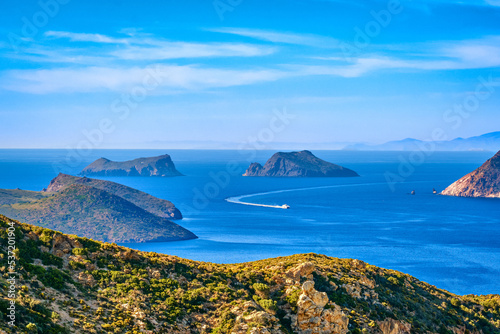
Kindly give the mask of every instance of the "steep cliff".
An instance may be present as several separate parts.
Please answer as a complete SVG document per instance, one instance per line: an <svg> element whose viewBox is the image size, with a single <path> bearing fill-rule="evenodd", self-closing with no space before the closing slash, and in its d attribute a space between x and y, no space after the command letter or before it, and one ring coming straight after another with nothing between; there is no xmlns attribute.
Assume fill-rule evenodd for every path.
<svg viewBox="0 0 500 334"><path fill-rule="evenodd" d="M487 161L479 168L463 177L446 188L441 194L444 195L466 197L489 197L500 198L500 150L496 155Z"/></svg>

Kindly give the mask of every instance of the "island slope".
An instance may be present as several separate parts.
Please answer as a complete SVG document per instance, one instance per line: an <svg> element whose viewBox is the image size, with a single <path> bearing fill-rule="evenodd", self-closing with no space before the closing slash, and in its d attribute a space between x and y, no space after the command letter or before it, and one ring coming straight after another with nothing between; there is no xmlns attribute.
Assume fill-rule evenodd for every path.
<svg viewBox="0 0 500 334"><path fill-rule="evenodd" d="M128 161L118 162L103 158L98 159L83 169L80 175L85 176L155 176L162 177L183 176L176 168L170 156L166 154L156 157L140 158Z"/></svg>
<svg viewBox="0 0 500 334"><path fill-rule="evenodd" d="M110 181L94 179L85 177L78 177L60 173L57 177L52 180L45 191L48 192L57 192L72 184L82 184L106 191L131 202L141 208L158 216L170 219L182 219L182 215L172 202L162 199L157 198L141 191Z"/></svg>
<svg viewBox="0 0 500 334"><path fill-rule="evenodd" d="M194 234L180 226L164 218L154 215L119 197L105 191L85 185L73 184L54 194L33 202L12 205L9 212L12 217L41 226L48 227L66 233L70 233L91 238L102 241L127 243L132 242L176 241L197 238Z"/></svg>
<svg viewBox="0 0 500 334"><path fill-rule="evenodd" d="M39 192L19 190L0 190L0 213L5 214L25 222L57 230L62 232L75 234L107 242L137 242L174 241L192 239L197 238L193 233L167 219L170 210L175 209L171 203L127 187L112 182L75 177L61 174L49 184L48 191ZM166 203L170 206L162 207ZM164 215L159 216L155 212Z"/></svg>
<svg viewBox="0 0 500 334"><path fill-rule="evenodd" d="M243 176L280 177L354 177L359 176L356 172L347 168L331 163L325 161L316 157L309 151L305 151L285 153L281 152L275 153L263 166L258 163L252 163Z"/></svg>
<svg viewBox="0 0 500 334"><path fill-rule="evenodd" d="M500 332L500 295L458 296L425 283L411 276L396 271L379 268L357 260L332 258L314 254L296 255L240 264L218 264L197 262L151 252L140 252L112 244L98 242L25 224L0 216L0 253L5 263L8 255L8 228L12 230L16 243L16 298L12 301L16 309L16 327L10 327L5 313L0 323L0 332L15 333L39 332L44 333L162 333L176 334L195 333L277 334L336 333L400 334L419 333L491 334ZM4 280L0 292L0 308L6 313L11 302L6 297L10 284ZM8 278L8 265L1 265L0 274Z"/></svg>
<svg viewBox="0 0 500 334"><path fill-rule="evenodd" d="M446 188L441 194L443 195L465 197L481 197L500 198L500 150L497 154L487 161L479 168L463 177Z"/></svg>

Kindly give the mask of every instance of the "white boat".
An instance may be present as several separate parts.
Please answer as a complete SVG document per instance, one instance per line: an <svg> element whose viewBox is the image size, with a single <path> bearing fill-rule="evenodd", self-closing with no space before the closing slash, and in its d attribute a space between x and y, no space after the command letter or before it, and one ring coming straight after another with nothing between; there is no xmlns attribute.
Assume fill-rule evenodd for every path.
<svg viewBox="0 0 500 334"><path fill-rule="evenodd" d="M280 207L284 209L288 209L291 207L289 205L285 204Z"/></svg>

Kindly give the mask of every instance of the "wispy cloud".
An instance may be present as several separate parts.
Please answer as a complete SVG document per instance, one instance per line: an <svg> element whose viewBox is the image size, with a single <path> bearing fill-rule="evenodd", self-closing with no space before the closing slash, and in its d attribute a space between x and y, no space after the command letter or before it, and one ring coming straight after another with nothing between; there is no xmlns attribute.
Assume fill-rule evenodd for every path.
<svg viewBox="0 0 500 334"><path fill-rule="evenodd" d="M130 60L163 60L170 59L193 58L218 57L250 57L270 55L275 52L275 48L270 47L236 43L205 43L166 42L151 46L131 46L124 49L111 52L110 55L118 58Z"/></svg>
<svg viewBox="0 0 500 334"><path fill-rule="evenodd" d="M93 42L98 43L119 44L129 44L130 39L124 38L116 38L100 34L80 33L69 32L63 31L47 31L44 35L48 37L57 38L66 38L74 42Z"/></svg>
<svg viewBox="0 0 500 334"><path fill-rule="evenodd" d="M293 44L302 44L307 52L321 54L298 64L296 60L289 62L285 54L278 58L270 58L266 65L247 67L207 62L203 64L159 64L155 66L161 79L160 91L171 89L185 91L247 85L279 80L286 78L323 75L350 78L359 77L377 71L426 71L475 69L500 67L500 36L488 36L480 39L421 43L417 45L374 45L372 53L352 58L344 58L340 49L328 50L328 55L316 45L324 37L250 31L243 29L238 35ZM42 94L62 92L126 91L141 83L147 73L146 69L148 62L159 63L165 60L234 57L252 57L268 55L276 51L274 46L244 43L212 42L202 43L169 41L149 36L141 38L134 35L121 39L102 35L61 33L50 32L53 38L71 38L75 40L107 45L111 43L118 44L111 48L79 48L78 45L51 47L36 45L20 56L30 61L42 61L65 64L56 68L13 70L4 71L0 76L0 85L3 89L29 93Z"/></svg>
<svg viewBox="0 0 500 334"><path fill-rule="evenodd" d="M178 59L242 57L253 57L266 56L274 53L277 49L272 46L246 43L198 42L168 41L162 38L157 38L148 34L130 34L125 37L121 38L98 34L77 33L60 31L49 31L43 35L50 39L69 39L70 45L66 44L62 46L58 44L48 46L43 43L34 43L25 49L23 54L13 53L8 53L4 55L33 62L41 62L83 64L114 64L119 60L148 61L156 61ZM82 42L97 44L90 47Z"/></svg>
<svg viewBox="0 0 500 334"><path fill-rule="evenodd" d="M348 77L357 77L369 72L380 70L395 69L428 71L435 70L461 70L500 67L500 36L488 36L484 38L460 41L447 41L423 43L410 45L389 45L373 46L378 50L370 54L347 60L341 53L335 53L329 57L314 57L324 61L331 61L332 65L314 66L309 66L307 72L318 74L322 71L326 74L337 75ZM384 49L398 52L392 52L388 56Z"/></svg>
<svg viewBox="0 0 500 334"><path fill-rule="evenodd" d="M339 40L329 37L310 34L287 33L263 30L240 28L220 28L218 29L209 29L209 31L242 36L274 43L292 44L317 47L322 48L334 48L338 46Z"/></svg>
<svg viewBox="0 0 500 334"><path fill-rule="evenodd" d="M209 88L245 85L268 81L274 81L287 75L286 73L276 70L234 70L210 68L204 68L193 66L163 65L159 64L151 67L114 68L102 67L64 68L45 70L14 70L6 72L1 79L3 89L36 94L111 91L125 92L137 87L143 87L145 80L154 80L158 85L157 91L168 89L178 90L182 89L195 90Z"/></svg>

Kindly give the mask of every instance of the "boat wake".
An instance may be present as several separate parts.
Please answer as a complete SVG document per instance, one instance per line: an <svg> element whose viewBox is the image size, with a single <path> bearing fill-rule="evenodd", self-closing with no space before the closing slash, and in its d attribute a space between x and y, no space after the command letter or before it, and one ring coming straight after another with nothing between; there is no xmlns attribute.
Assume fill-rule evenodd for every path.
<svg viewBox="0 0 500 334"><path fill-rule="evenodd" d="M226 201L231 203L245 205L263 207L269 208L284 209L288 209L291 207L286 204L281 205L277 205L261 204L242 201L242 199L258 196L274 194L290 192L304 191L313 190L333 188L352 187L358 186L377 185L384 184L382 183L366 183L362 184L351 184L341 185L323 186L315 187L301 188L281 190L259 193L250 194L232 197L225 199Z"/></svg>
<svg viewBox="0 0 500 334"><path fill-rule="evenodd" d="M287 209L291 208L286 204L280 205L271 205L261 204L246 202L242 202L240 199L244 197L250 196L251 195L244 195L246 196L242 196L227 198L226 201L232 203L245 205L254 206L264 207L271 208L283 209ZM256 196L258 194L254 194L251 196Z"/></svg>

